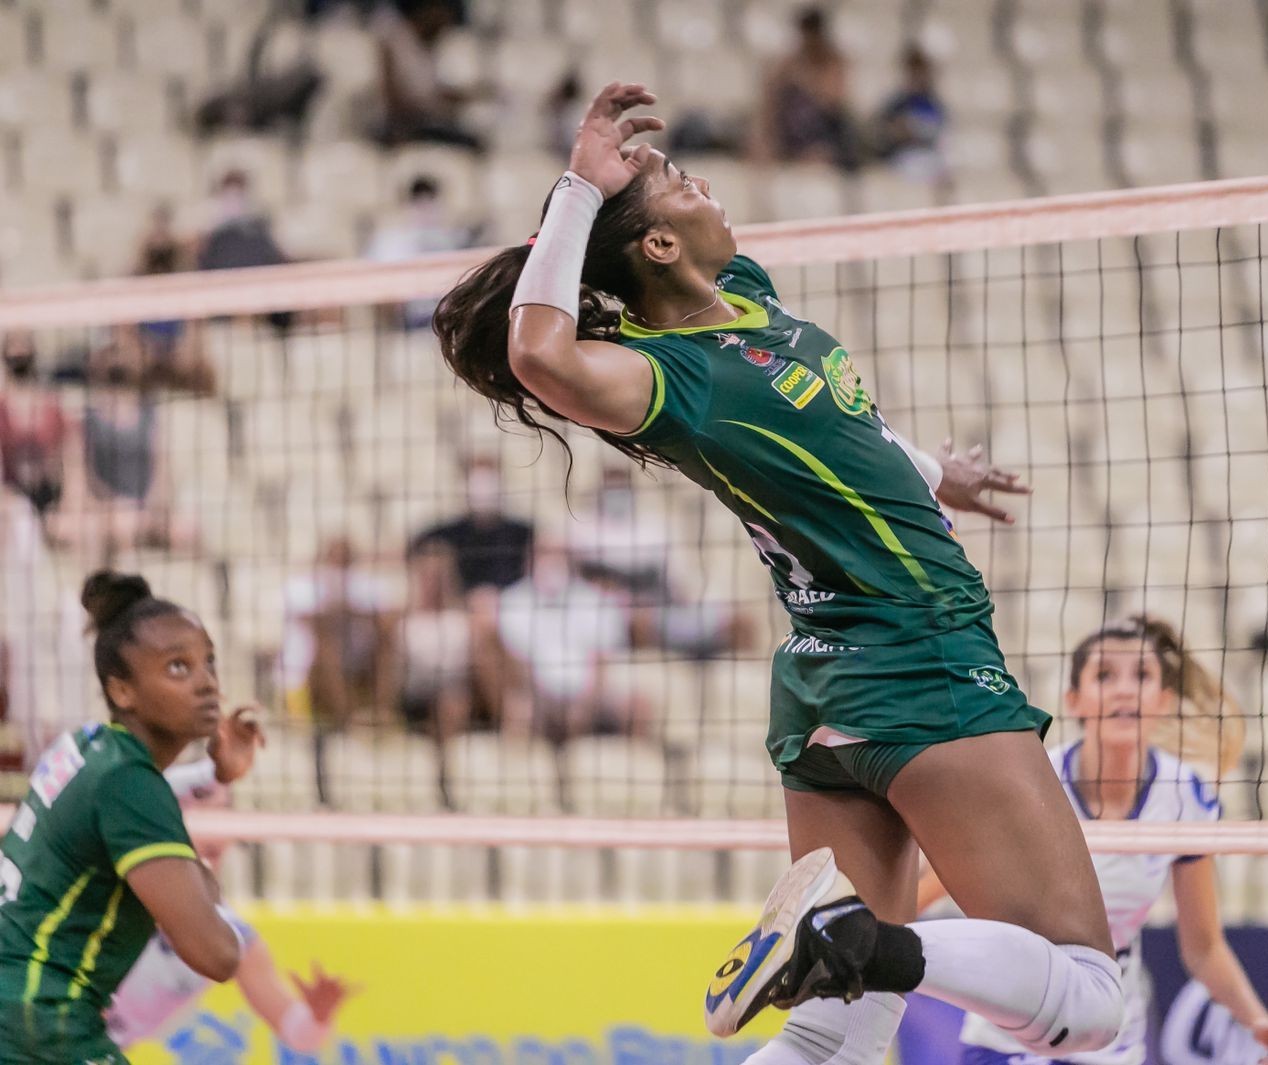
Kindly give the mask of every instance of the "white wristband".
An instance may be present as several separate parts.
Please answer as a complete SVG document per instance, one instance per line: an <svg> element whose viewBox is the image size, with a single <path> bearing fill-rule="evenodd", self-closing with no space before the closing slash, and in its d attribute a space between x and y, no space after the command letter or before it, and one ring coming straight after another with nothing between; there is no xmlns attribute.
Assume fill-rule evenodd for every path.
<svg viewBox="0 0 1268 1065"><path fill-rule="evenodd" d="M306 1054L312 1054L320 1050L330 1033L331 1025L317 1020L308 1005L302 1001L295 1001L287 1010L280 1023L278 1033L283 1042L293 1050Z"/></svg>
<svg viewBox="0 0 1268 1065"><path fill-rule="evenodd" d="M593 223L604 201L601 190L572 171L566 171L556 185L546 214L517 284L511 304L511 310L523 305L541 305L554 307L578 321L581 277L586 248Z"/></svg>
<svg viewBox="0 0 1268 1065"><path fill-rule="evenodd" d="M192 798L198 791L209 790L216 785L216 767L211 758L207 757L194 762L173 766L165 771L164 776L178 800Z"/></svg>

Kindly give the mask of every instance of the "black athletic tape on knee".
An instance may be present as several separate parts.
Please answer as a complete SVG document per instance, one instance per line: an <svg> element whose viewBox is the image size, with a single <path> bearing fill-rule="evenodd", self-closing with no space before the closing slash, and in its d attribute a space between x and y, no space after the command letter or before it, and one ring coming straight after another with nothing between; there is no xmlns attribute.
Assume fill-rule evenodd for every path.
<svg viewBox="0 0 1268 1065"><path fill-rule="evenodd" d="M876 947L862 974L866 991L903 993L915 990L924 978L925 964L920 937L906 926L877 921Z"/></svg>

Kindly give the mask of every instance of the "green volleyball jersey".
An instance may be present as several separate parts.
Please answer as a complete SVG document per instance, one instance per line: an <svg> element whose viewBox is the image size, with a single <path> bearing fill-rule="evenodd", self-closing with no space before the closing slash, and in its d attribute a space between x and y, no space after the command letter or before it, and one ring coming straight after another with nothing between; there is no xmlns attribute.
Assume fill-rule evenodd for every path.
<svg viewBox="0 0 1268 1065"><path fill-rule="evenodd" d="M646 419L631 438L654 449L725 503L743 522L798 632L844 644L892 644L960 628L991 614L991 602L979 572L967 559L927 484L891 433L838 341L813 323L793 316L780 304L768 274L753 261L737 255L718 278L722 296L741 316L726 324L661 331L645 330L622 317L620 342L642 353L652 365L654 388Z"/></svg>
<svg viewBox="0 0 1268 1065"><path fill-rule="evenodd" d="M30 780L30 788L0 846L0 1009L20 1002L38 1017L56 1009L64 1031L95 1039L105 1035L100 1013L154 931L154 921L124 879L130 870L150 859L173 856L196 859L176 798L144 745L122 726L93 724L58 738L43 755ZM10 1060L5 1047L0 1045L0 1060Z"/></svg>

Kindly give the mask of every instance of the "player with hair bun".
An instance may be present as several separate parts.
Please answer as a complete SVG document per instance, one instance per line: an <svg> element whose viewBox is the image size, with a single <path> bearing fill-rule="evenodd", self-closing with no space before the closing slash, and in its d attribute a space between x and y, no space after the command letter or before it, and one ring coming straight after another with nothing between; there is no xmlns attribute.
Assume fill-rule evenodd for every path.
<svg viewBox="0 0 1268 1065"><path fill-rule="evenodd" d="M1203 775L1224 776L1239 760L1244 729L1239 710L1220 682L1187 651L1172 625L1144 614L1104 626L1082 640L1073 651L1065 711L1081 725L1081 737L1050 751L1052 761L1079 818L1171 822L1211 822L1220 818L1220 802ZM1181 959L1186 969L1263 1046L1268 1046L1268 1012L1224 936L1219 910L1215 862L1212 856L1164 856L1145 854L1097 854L1094 859L1123 976L1127 1015L1114 1042L1102 1050L1062 1057L1070 1065L1138 1065L1145 1061L1148 996L1141 960L1139 934L1149 912L1170 879L1173 888ZM978 1015L968 1014L961 1033L964 1050L960 1065L1027 1065L1035 1061L1016 1040ZM921 882L921 908L946 892L931 873Z"/></svg>
<svg viewBox="0 0 1268 1065"><path fill-rule="evenodd" d="M954 537L941 505L1010 520L983 492L1023 491L1015 477L945 449L936 457L919 450L888 427L836 337L783 305L766 270L742 254L709 183L631 136L664 127L658 118L625 114L656 99L641 85L612 83L597 95L576 134L569 167L548 197L538 235L476 267L440 300L433 320L444 359L457 376L490 401L498 418L559 436L551 418L583 425L636 461L673 467L719 499L743 523L788 613L792 630L773 656L768 750L783 782L793 866L773 892L758 924L718 969L705 994L706 1021L715 1035L731 1035L768 1004L792 1010L782 1035L756 1053L752 1065L880 1065L902 1015L905 991L918 990L988 1016L1044 1057L1106 1046L1122 1021L1121 980L1087 843L1040 743L1050 717L1030 704L1008 671L991 624L993 605L982 579ZM972 920L915 922L919 844Z"/></svg>
<svg viewBox="0 0 1268 1065"><path fill-rule="evenodd" d="M9 1065L117 1065L127 1061L107 1033L103 1013L114 991L141 952L158 922L177 954L195 971L214 981L228 980L237 970L243 946L240 934L217 910L218 887L193 850L176 798L162 774L191 742L216 736L222 722L214 646L201 621L187 609L153 596L144 578L101 570L87 579L80 598L95 627L94 663L110 713L109 725L93 724L58 738L44 753L32 775L29 789L0 845L0 1060ZM253 745L252 725L239 715L233 734ZM226 762L243 763L241 749Z"/></svg>

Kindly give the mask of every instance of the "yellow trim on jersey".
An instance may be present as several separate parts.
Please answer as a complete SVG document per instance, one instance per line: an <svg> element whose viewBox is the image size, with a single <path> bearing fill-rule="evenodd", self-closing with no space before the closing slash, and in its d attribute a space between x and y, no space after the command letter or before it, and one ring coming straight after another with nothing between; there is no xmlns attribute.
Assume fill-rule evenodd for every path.
<svg viewBox="0 0 1268 1065"><path fill-rule="evenodd" d="M723 301L741 311L740 317L726 323L658 330L651 330L635 325L628 317L623 307L620 313L620 334L625 337L646 338L673 335L685 335L713 331L729 331L737 329L767 328L769 324L769 313L757 303L737 294L719 290L719 294Z"/></svg>
<svg viewBox="0 0 1268 1065"><path fill-rule="evenodd" d="M112 893L108 901L105 913L99 926L88 938L81 960L72 978L72 983L69 989L69 996L72 1000L79 998L84 988L88 986L90 973L94 970L103 941L114 929L125 884L121 881Z"/></svg>
<svg viewBox="0 0 1268 1065"><path fill-rule="evenodd" d="M893 553L920 587L926 592L935 593L936 589L925 570L901 542L890 526L874 507L860 496L856 490L844 484L830 468L814 455L794 442L762 427L742 422L728 420L727 424L732 424L751 430L772 440L787 450L806 465L822 481L843 497L863 515L886 547Z"/></svg>
<svg viewBox="0 0 1268 1065"><path fill-rule="evenodd" d="M146 845L128 852L115 862L115 868L119 877L123 878L135 867L147 861L162 857L177 857L197 860L196 853L190 845L176 842L166 842Z"/></svg>
<svg viewBox="0 0 1268 1065"><path fill-rule="evenodd" d="M623 436L636 436L642 433L653 423L660 413L663 407L665 398L665 383L663 370L658 361L650 353L634 349L647 360L651 367L653 374L653 392L647 415L638 428L629 433L615 435Z"/></svg>
<svg viewBox="0 0 1268 1065"><path fill-rule="evenodd" d="M728 478L705 459L702 453L697 452L706 466L726 487L734 496L747 504L769 519L777 524L781 524L776 516L758 503L749 495L734 485Z"/></svg>
<svg viewBox="0 0 1268 1065"><path fill-rule="evenodd" d="M34 938L35 948L29 961L23 1001L29 1003L34 1000L38 992L43 968L49 957L49 942L59 926L63 923L94 874L95 869L89 869L80 876L63 895L56 908L47 914L38 926Z"/></svg>

